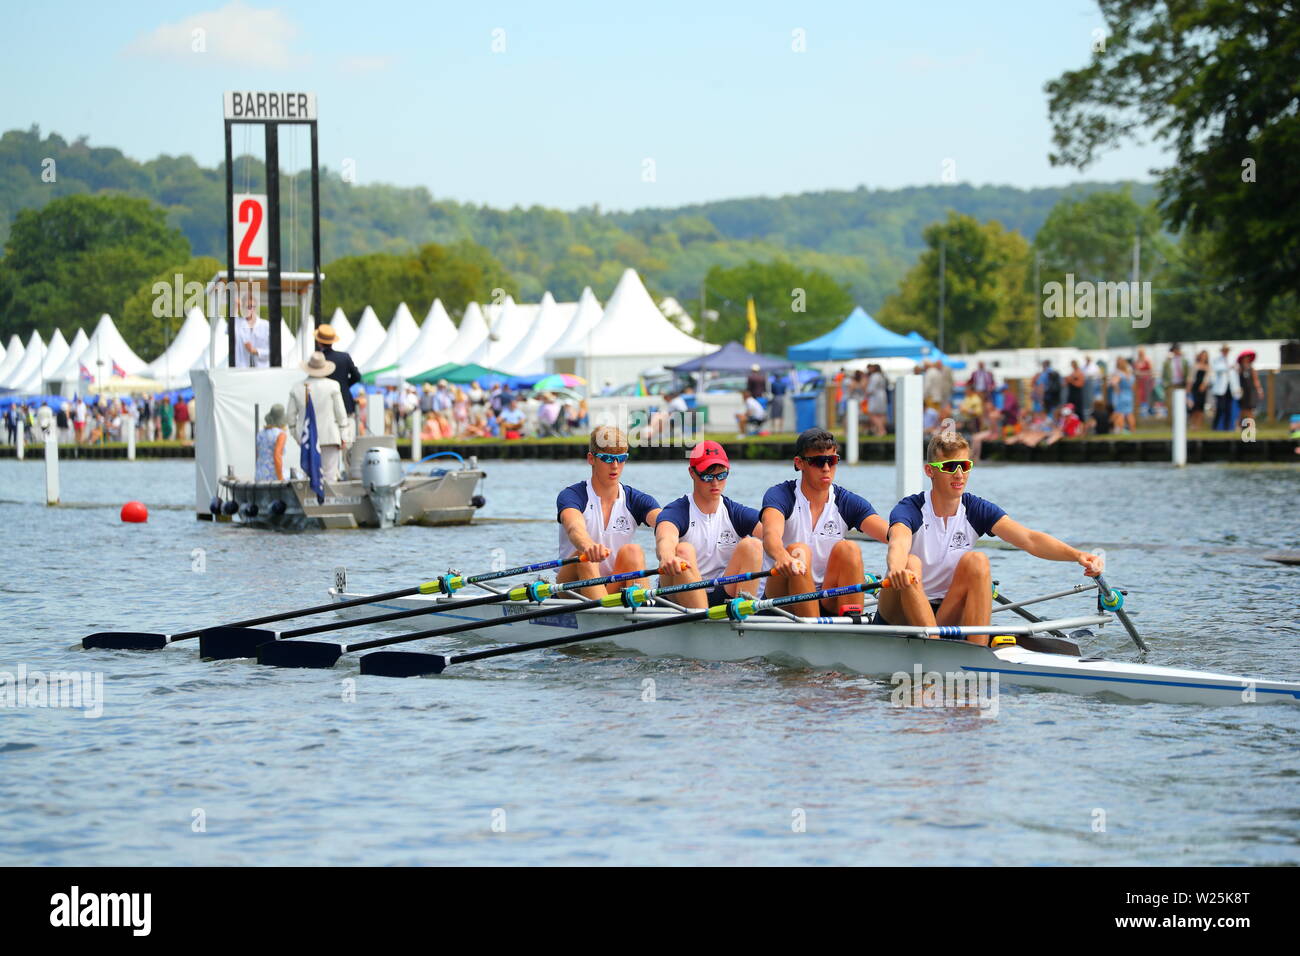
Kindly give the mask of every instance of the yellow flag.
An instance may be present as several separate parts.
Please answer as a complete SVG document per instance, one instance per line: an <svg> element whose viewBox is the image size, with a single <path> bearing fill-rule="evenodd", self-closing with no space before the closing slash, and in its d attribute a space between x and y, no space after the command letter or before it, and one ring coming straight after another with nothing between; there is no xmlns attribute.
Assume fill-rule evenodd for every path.
<svg viewBox="0 0 1300 956"><path fill-rule="evenodd" d="M749 296L747 304L747 330L744 342L744 347L752 352L757 352L757 320L755 306L752 296Z"/></svg>

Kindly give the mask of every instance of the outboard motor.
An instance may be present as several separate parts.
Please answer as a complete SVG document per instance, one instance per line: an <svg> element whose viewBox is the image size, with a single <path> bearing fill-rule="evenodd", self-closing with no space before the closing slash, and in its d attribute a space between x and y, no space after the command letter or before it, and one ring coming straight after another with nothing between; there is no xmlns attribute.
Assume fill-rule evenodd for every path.
<svg viewBox="0 0 1300 956"><path fill-rule="evenodd" d="M361 481L381 528L391 527L397 523L400 506L401 485L403 478L403 470L399 454L394 448L382 447L371 447L366 450L362 466Z"/></svg>

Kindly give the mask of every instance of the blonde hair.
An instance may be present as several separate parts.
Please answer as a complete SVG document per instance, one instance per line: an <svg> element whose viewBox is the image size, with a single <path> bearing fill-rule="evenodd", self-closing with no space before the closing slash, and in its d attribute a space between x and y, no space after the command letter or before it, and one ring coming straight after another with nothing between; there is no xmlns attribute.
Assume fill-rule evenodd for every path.
<svg viewBox="0 0 1300 956"><path fill-rule="evenodd" d="M614 426L602 425L592 430L589 439L589 453L594 454L600 453L621 454L628 450L628 445L626 437L623 432Z"/></svg>
<svg viewBox="0 0 1300 956"><path fill-rule="evenodd" d="M970 446L968 440L960 433L954 430L939 431L931 438L927 446L926 457L926 462L947 460L952 457L954 452L963 448L969 450Z"/></svg>

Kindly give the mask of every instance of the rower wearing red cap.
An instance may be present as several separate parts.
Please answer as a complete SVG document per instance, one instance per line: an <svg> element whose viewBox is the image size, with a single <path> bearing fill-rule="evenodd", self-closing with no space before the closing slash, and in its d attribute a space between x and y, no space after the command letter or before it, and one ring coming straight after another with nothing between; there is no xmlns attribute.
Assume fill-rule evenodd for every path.
<svg viewBox="0 0 1300 956"><path fill-rule="evenodd" d="M833 434L819 427L803 431L796 440L794 466L800 477L768 488L762 503L763 545L766 553L765 566L773 569L773 575L765 580L765 597L777 597L858 583L865 580L860 545L844 538L849 529L857 529L880 542L886 542L886 521L866 499L833 483L840 455ZM861 601L848 595L821 601L825 613L838 614ZM817 602L803 602L789 607L796 614L809 617L818 615Z"/></svg>
<svg viewBox="0 0 1300 956"><path fill-rule="evenodd" d="M758 571L762 565L761 528L758 511L727 498L724 494L730 467L725 449L716 441L703 441L692 448L687 468L693 484L692 493L674 500L663 507L655 527L656 545L661 583L665 586ZM685 591L675 597L682 606L698 608L719 604L737 595L743 584L730 584L721 589Z"/></svg>

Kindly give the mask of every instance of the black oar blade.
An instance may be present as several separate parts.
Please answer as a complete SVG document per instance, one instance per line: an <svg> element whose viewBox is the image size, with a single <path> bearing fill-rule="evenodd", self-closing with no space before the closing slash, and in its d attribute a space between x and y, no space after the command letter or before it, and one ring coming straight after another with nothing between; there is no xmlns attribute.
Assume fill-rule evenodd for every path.
<svg viewBox="0 0 1300 956"><path fill-rule="evenodd" d="M167 635L141 632L99 632L83 638L82 646L86 649L147 650L162 649L168 645Z"/></svg>
<svg viewBox="0 0 1300 956"><path fill-rule="evenodd" d="M332 668L341 655L342 649L339 645L319 642L286 640L263 644L256 651L258 664L288 668L301 668L324 669Z"/></svg>
<svg viewBox="0 0 1300 956"><path fill-rule="evenodd" d="M220 626L205 629L200 636L200 656L206 659L224 659L249 658L257 656L257 647L276 640L276 633L269 630L237 627Z"/></svg>
<svg viewBox="0 0 1300 956"><path fill-rule="evenodd" d="M415 677L441 674L446 666L446 658L440 655L427 654L415 652L381 651L362 656L360 662L360 673L365 674L392 677Z"/></svg>

